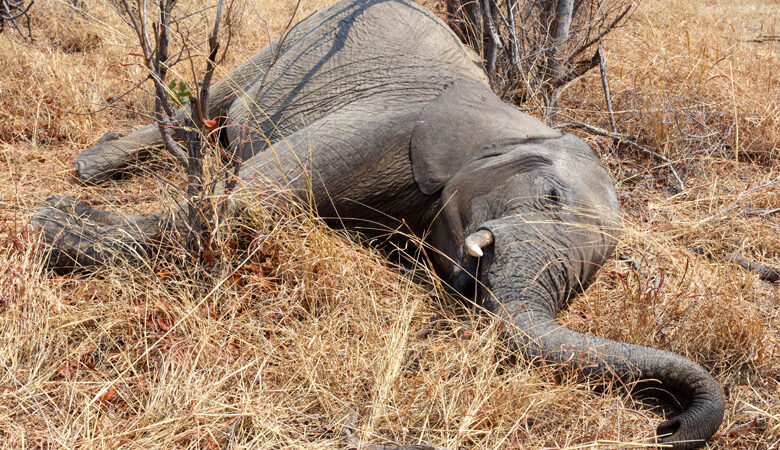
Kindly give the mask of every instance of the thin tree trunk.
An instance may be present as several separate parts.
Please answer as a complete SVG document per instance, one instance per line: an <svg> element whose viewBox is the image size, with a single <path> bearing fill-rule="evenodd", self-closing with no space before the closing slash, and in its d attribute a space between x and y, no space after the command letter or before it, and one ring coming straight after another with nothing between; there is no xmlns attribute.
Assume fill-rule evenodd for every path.
<svg viewBox="0 0 780 450"><path fill-rule="evenodd" d="M553 42L549 53L547 73L548 73L548 79L555 81L562 79L565 73L566 49L566 44L568 40L574 5L574 0L558 0L555 15L553 19L550 32Z"/></svg>
<svg viewBox="0 0 780 450"><path fill-rule="evenodd" d="M485 54L484 56L487 62L487 70L489 79L492 81L495 75L498 50L502 48L502 43L497 28L494 17L495 2L492 0L482 0L482 14L485 39Z"/></svg>

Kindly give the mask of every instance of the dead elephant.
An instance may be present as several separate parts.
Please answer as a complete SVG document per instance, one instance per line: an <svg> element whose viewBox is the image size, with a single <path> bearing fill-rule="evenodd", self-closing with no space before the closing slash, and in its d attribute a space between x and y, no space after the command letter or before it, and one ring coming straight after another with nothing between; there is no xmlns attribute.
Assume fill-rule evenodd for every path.
<svg viewBox="0 0 780 450"><path fill-rule="evenodd" d="M251 192L269 181L311 197L322 217L338 217L395 227L401 219L420 237L428 232L428 243L439 251L433 256L438 274L451 286L468 296L476 290L478 301L489 311L517 326L513 337L522 353L598 376L608 372L625 381L640 379L673 394L683 411L657 428L664 441L680 449L700 445L717 431L724 414L724 393L707 371L687 359L668 352L585 335L562 328L553 319L575 293L584 289L613 251L619 227L619 206L612 181L593 150L581 139L555 130L499 99L491 90L484 71L446 25L411 0L345 0L313 15L294 28L286 39L263 49L210 89L209 117L221 117L225 141L241 156L240 189ZM67 197L50 197L32 218L32 226L41 227L52 247L51 266L103 264L116 254L150 252L149 236L165 225L160 214L130 217L88 207ZM97 183L138 160L162 139L153 124L120 139L100 143L83 151L74 162L80 178Z"/></svg>

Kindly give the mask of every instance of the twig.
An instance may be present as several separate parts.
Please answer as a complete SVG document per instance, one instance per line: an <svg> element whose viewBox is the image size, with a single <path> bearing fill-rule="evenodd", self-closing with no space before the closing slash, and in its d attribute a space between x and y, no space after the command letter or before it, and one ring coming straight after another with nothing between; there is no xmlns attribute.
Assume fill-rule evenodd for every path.
<svg viewBox="0 0 780 450"><path fill-rule="evenodd" d="M267 77L272 68L277 61L281 53L284 44L287 38L294 27L291 28L291 25L297 13L300 6L301 0L298 0L288 22L283 29L285 33L278 40L277 48L273 58L269 63L268 67L263 75L262 80L261 78L260 86L264 86ZM271 48L274 42L270 42L269 45Z"/></svg>
<svg viewBox="0 0 780 450"><path fill-rule="evenodd" d="M570 55L569 58L572 59L579 55L582 52L596 43L601 41L603 37L616 27L629 12L632 9L633 5L629 4L608 26L604 27L600 33L596 37L585 44L581 46Z"/></svg>
<svg viewBox="0 0 780 450"><path fill-rule="evenodd" d="M749 209L743 210L738 213L741 216L749 216L751 215L766 216L778 213L780 213L780 208L771 208L769 209Z"/></svg>
<svg viewBox="0 0 780 450"><path fill-rule="evenodd" d="M175 111L168 97L168 92L165 84L168 68L168 32L174 0L167 0L159 5L159 24L153 25L156 44L156 51L152 52L151 43L146 36L148 35L148 29L143 18L139 24L135 21L133 15L129 13L129 7L125 6L131 19L141 42L147 67L152 72L155 89L155 109L157 116L158 128L161 134L165 147L186 170L189 166L189 158L183 147L174 141L173 134L174 129L183 139L181 128L173 121Z"/></svg>
<svg viewBox="0 0 780 450"><path fill-rule="evenodd" d="M780 41L780 35L761 35L754 38L747 41L749 42L765 42Z"/></svg>
<svg viewBox="0 0 780 450"><path fill-rule="evenodd" d="M214 71L216 67L216 58L219 47L218 36L219 30L219 26L221 19L223 0L218 0L216 16L212 32L208 39L209 47L209 54L207 60L205 73L202 80L199 99L201 106L198 110L198 118L197 125L202 128L205 124L205 121L211 119L208 113L209 93Z"/></svg>
<svg viewBox="0 0 780 450"><path fill-rule="evenodd" d="M727 261L735 263L750 271L756 272L760 279L770 282L776 282L780 281L780 268L776 268L756 263L734 252Z"/></svg>
<svg viewBox="0 0 780 450"><path fill-rule="evenodd" d="M668 167L679 184L681 190L685 190L684 183L675 169L672 161L668 158L636 142L632 136L626 134L613 132L579 121L573 121L569 123L560 125L560 128L581 128L591 132L597 134L628 144L641 152L653 157L665 163Z"/></svg>
<svg viewBox="0 0 780 450"><path fill-rule="evenodd" d="M584 60L576 62L571 69L566 72L561 78L552 80L551 85L554 89L559 90L578 78L582 76L596 66L600 65L601 54L597 52L588 60Z"/></svg>
<svg viewBox="0 0 780 450"><path fill-rule="evenodd" d="M493 17L492 11L496 9L494 0L482 0L481 3L483 23L484 30L487 32L486 37L488 38L489 44L487 62L487 70L489 79L492 80L495 74L498 50L503 48L502 42L497 30L497 26Z"/></svg>
<svg viewBox="0 0 780 450"><path fill-rule="evenodd" d="M776 186L780 185L780 181L775 181L753 187L741 192L733 202L728 206L720 210L715 214L704 220L716 219L740 207L742 199L746 197L747 195ZM768 209L764 210L748 209L738 213L740 215L769 215L775 213L780 212L780 209ZM766 198L770 194L766 194L759 198Z"/></svg>
<svg viewBox="0 0 780 450"><path fill-rule="evenodd" d="M618 131L614 117L614 113L612 108L610 91L607 78L605 59L603 47L600 41L598 47L599 64L601 76L602 87L604 91L606 103L609 115L610 124L613 132L617 133Z"/></svg>
<svg viewBox="0 0 780 450"><path fill-rule="evenodd" d="M710 259L717 260L722 258L729 262L736 264L749 271L755 272L761 280L773 283L780 281L780 268L772 267L756 263L744 257L735 251L729 254L723 251L715 253L704 248L700 247L693 247L689 249L695 253L705 256Z"/></svg>
<svg viewBox="0 0 780 450"><path fill-rule="evenodd" d="M530 90L524 71L522 64L518 42L517 29L514 10L517 3L516 1L506 0L506 6L507 13L505 17L499 8L497 11L509 33L509 44L506 48L508 55L510 64L522 78L527 90Z"/></svg>
<svg viewBox="0 0 780 450"><path fill-rule="evenodd" d="M0 0L0 34L5 29L6 22L11 24L23 39L32 42L33 40L31 29L29 11L34 4L34 0L31 0L29 4L25 5L23 0ZM16 20L23 17L25 19L27 31L27 37L22 31L17 24Z"/></svg>

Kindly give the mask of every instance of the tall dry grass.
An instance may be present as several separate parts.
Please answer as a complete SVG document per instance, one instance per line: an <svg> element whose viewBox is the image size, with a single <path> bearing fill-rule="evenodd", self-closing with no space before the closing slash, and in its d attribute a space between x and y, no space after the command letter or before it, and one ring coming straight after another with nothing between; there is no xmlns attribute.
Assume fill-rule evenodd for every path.
<svg viewBox="0 0 780 450"><path fill-rule="evenodd" d="M69 2L38 1L33 10L36 43L26 46L9 34L0 35L0 150L3 182L0 186L0 363L0 445L6 448L331 447L368 443L422 443L458 448L624 448L650 444L663 413L626 396L620 389L553 377L549 371L515 360L497 337L496 322L442 298L430 284L414 282L376 253L323 226L304 209L272 210L259 198L251 214L227 233L217 263L209 268L187 267L172 257L143 267L107 268L90 275L55 276L42 271L36 238L23 228L37 204L51 192L68 193L97 206L141 213L159 208L160 182L147 174L90 188L73 182L72 158L106 132L142 124L136 112L151 109L151 98L142 88L101 110L144 76L134 55L134 39L104 2L84 0L75 11ZM777 448L780 434L780 288L722 259L709 259L690 250L695 247L738 253L759 263L780 267L780 214L753 214L780 206L778 151L778 42L749 42L758 35L777 35L779 13L770 0L754 0L740 4L644 0L627 25L604 42L618 130L671 159L687 185L681 192L663 165L601 136L585 136L600 152L616 181L625 216L625 229L615 258L602 270L595 284L559 319L569 327L607 337L672 350L696 360L712 371L727 392L726 419L711 448ZM247 5L223 73L280 32L296 3L291 1ZM607 118L598 73L576 81L563 95L565 114L606 128ZM302 2L299 19L332 2ZM190 33L205 35L206 20L192 22ZM189 2L192 11L207 2Z"/></svg>

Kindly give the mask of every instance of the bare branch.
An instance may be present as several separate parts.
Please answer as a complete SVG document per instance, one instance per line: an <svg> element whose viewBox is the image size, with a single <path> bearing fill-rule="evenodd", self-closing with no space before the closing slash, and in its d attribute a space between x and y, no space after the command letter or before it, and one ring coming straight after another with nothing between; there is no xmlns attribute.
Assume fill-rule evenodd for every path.
<svg viewBox="0 0 780 450"><path fill-rule="evenodd" d="M629 4L610 24L602 29L597 36L586 43L582 45L569 56L570 59L576 58L578 55L593 45L602 40L604 36L617 27L624 18L632 9L632 5Z"/></svg>
<svg viewBox="0 0 780 450"><path fill-rule="evenodd" d="M598 50L599 63L601 76L602 87L605 95L605 99L608 111L610 123L613 132L617 133L618 131L614 117L609 86L607 79L606 65L603 48L601 43L599 43Z"/></svg>
<svg viewBox="0 0 780 450"><path fill-rule="evenodd" d="M206 70L201 85L199 99L200 105L205 105L205 107L198 108L196 122L197 126L203 130L205 121L209 119L208 114L208 109L209 91L213 77L213 75L216 65L216 58L219 47L218 37L219 27L222 12L223 0L218 1L215 22L212 32L208 39L209 47L209 53L207 61Z"/></svg>
<svg viewBox="0 0 780 450"><path fill-rule="evenodd" d="M749 209L740 211L738 215L745 216L749 216L753 215L762 216L768 216L774 214L780 213L780 208L770 208L766 209Z"/></svg>
<svg viewBox="0 0 780 450"><path fill-rule="evenodd" d="M551 80L550 83L554 89L558 89L564 87L576 79L582 76L589 71L597 66L599 66L601 61L601 53L597 51L589 60L578 61L560 78Z"/></svg>
<svg viewBox="0 0 780 450"><path fill-rule="evenodd" d="M700 247L694 247L689 250L695 253L703 255L713 260L717 260L724 259L729 262L736 264L749 271L756 273L760 279L771 283L780 282L780 268L772 267L756 263L746 258L735 251L730 253L726 252L713 252L707 249Z"/></svg>
<svg viewBox="0 0 780 450"><path fill-rule="evenodd" d="M4 31L6 23L9 23L17 32L23 40L33 41L32 33L31 29L29 12L34 3L34 0L25 5L24 0L0 0L0 34ZM27 30L27 35L22 31L16 21L23 17Z"/></svg>
<svg viewBox="0 0 780 450"><path fill-rule="evenodd" d="M564 77L564 68L566 61L565 53L567 40L569 39L569 32L573 14L574 0L558 0L554 18L552 23L551 36L553 44L549 50L547 67L548 73L547 77L554 81L561 81Z"/></svg>
<svg viewBox="0 0 780 450"><path fill-rule="evenodd" d="M174 156L181 166L186 168L189 165L188 156L184 149L174 140L172 130L174 126L170 118L163 115L158 114L158 126L162 135L165 148L170 154Z"/></svg>
<svg viewBox="0 0 780 450"><path fill-rule="evenodd" d="M631 0L446 0L450 25L465 43L471 46L482 56L493 90L509 101L537 108L546 114L549 120L554 120L554 108L563 87L601 63L600 52L588 59L581 56L584 51L600 41L602 37L621 23L632 9Z"/></svg>
<svg viewBox="0 0 780 450"><path fill-rule="evenodd" d="M757 37L756 37L747 41L748 42L760 43L763 42L776 42L780 41L780 35L762 35Z"/></svg>
<svg viewBox="0 0 780 450"><path fill-rule="evenodd" d="M483 27L486 33L487 41L487 70L489 79L493 78L495 74L496 63L499 49L503 48L502 42L497 30L497 26L493 17L493 11L497 11L497 7L494 0L481 0L482 15L483 21Z"/></svg>

